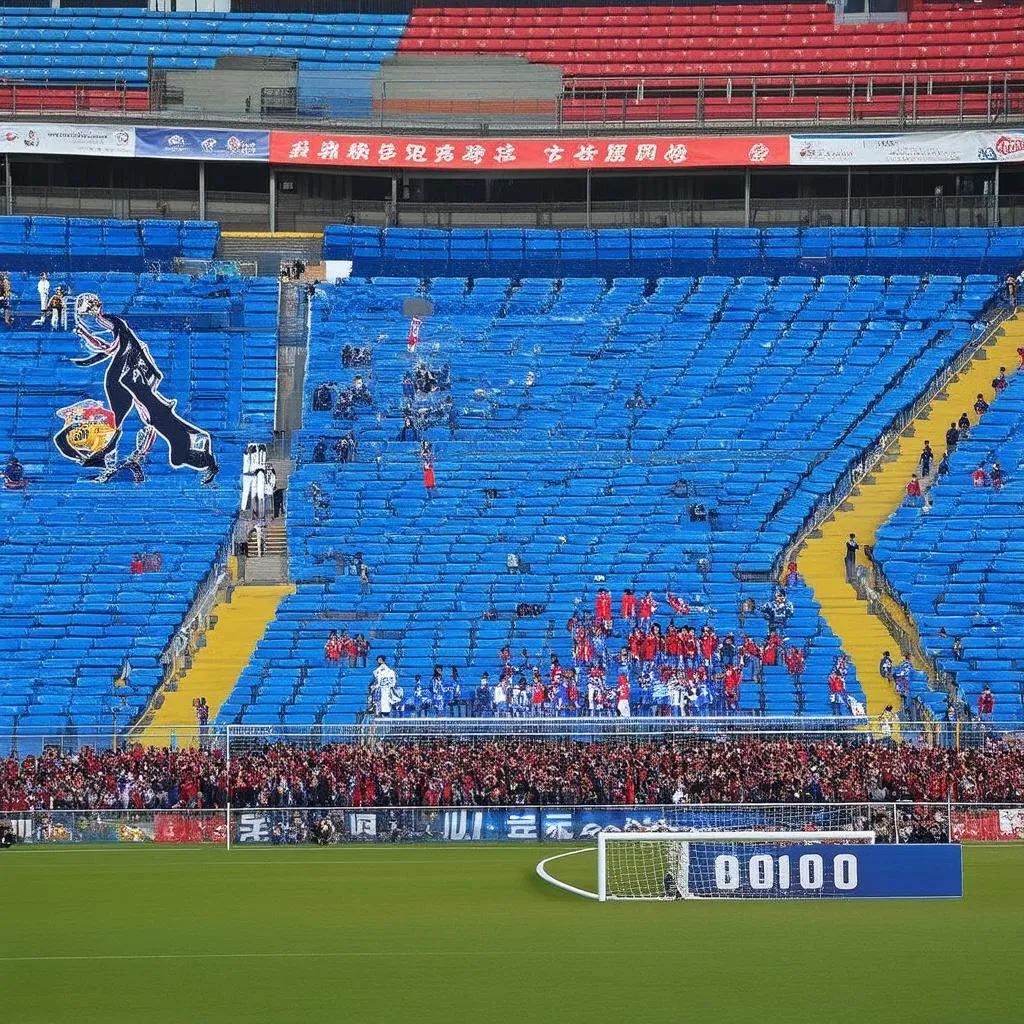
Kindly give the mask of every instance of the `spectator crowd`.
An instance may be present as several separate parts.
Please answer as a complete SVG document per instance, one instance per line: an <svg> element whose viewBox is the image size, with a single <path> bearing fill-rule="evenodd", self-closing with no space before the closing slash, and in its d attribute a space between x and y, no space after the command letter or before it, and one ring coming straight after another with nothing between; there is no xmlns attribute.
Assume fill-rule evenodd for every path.
<svg viewBox="0 0 1024 1024"><path fill-rule="evenodd" d="M0 759L0 810L191 808L262 807L639 804L903 801L1019 802L1024 799L1024 745L1008 739L964 750L885 743L745 738L733 741L670 741L589 743L577 741L398 742L373 745L337 744L314 747L278 744L233 753L229 766L221 751L129 748L121 751L82 749L72 755L49 751L40 756Z"/></svg>
<svg viewBox="0 0 1024 1024"><path fill-rule="evenodd" d="M613 613L613 594L602 586L595 595L593 613L578 606L565 624L566 643L563 652L536 657L525 647L516 654L508 643L500 649L495 672L484 672L477 683L462 678L456 666L435 665L430 680L417 674L398 683L394 670L385 665L389 686L383 687L376 671L367 691L367 713L392 717L525 717L529 716L658 717L726 716L760 710L759 691L742 702L743 683L760 686L768 671L787 673L799 690L808 660L805 647L791 642L785 634L795 608L782 587L759 608L751 598L742 603L740 619L747 631L719 633L710 621L677 623L674 616L706 615L707 609L692 607L669 591L664 602L673 614L666 625L655 620L660 604L651 591L639 595L627 587ZM848 659L837 655L828 678L827 702L832 715L865 715L864 705L847 690ZM340 662L338 633L331 631L323 652L328 663ZM755 633L757 617L765 619L764 631ZM819 713L825 712L824 688Z"/></svg>

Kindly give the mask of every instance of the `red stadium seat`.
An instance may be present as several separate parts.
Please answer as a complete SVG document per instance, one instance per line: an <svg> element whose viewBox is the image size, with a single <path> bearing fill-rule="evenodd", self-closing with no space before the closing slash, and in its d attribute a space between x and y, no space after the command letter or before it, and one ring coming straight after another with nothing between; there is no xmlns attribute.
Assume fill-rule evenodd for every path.
<svg viewBox="0 0 1024 1024"><path fill-rule="evenodd" d="M907 74L952 75L955 80L932 81L928 110L959 112L961 80L975 76L981 86L987 77L1020 69L1019 32L1012 13L991 7L932 2L912 6L906 23L836 25L833 9L823 2L786 4L722 3L696 7L611 6L548 8L414 8L399 49L420 53L506 53L562 67L566 75L607 78L602 87L615 93L619 117L622 100L635 93L639 81L659 77L707 75L748 79L744 97L729 101L713 98L705 104L707 116L734 120L752 116L749 95L750 76L801 79L796 95L759 96L758 115L767 118L849 118L849 99L812 95L817 75L832 89L845 76L879 76L900 79ZM680 80L658 86L666 94L627 106L626 117L669 119L668 112L678 109L683 120L696 116ZM897 98L881 95L870 101L858 96L855 106L856 117L879 118L899 112ZM566 102L565 117L594 118L595 110L588 97ZM965 109L984 109L984 95L965 99Z"/></svg>

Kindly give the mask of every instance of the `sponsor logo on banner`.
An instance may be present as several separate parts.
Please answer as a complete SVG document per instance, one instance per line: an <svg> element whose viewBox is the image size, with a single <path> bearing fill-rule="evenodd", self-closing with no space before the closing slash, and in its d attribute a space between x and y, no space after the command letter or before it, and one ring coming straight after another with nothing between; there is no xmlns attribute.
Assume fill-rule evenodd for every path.
<svg viewBox="0 0 1024 1024"><path fill-rule="evenodd" d="M478 841L484 838L484 812L478 811L457 810L444 812L442 823L444 841Z"/></svg>
<svg viewBox="0 0 1024 1024"><path fill-rule="evenodd" d="M676 167L739 167L755 165L785 165L789 163L789 136L578 138L544 137L506 139L451 137L363 136L271 131L270 136L270 160L275 163L317 166L451 170L455 171L502 170L670 169Z"/></svg>
<svg viewBox="0 0 1024 1024"><path fill-rule="evenodd" d="M1024 159L1024 135L1000 135L996 140L994 148L998 156L1005 158Z"/></svg>
<svg viewBox="0 0 1024 1024"><path fill-rule="evenodd" d="M137 128L136 133L136 155L142 157L167 157L189 159L266 161L269 155L269 134L264 131L236 131L218 130Z"/></svg>
<svg viewBox="0 0 1024 1024"><path fill-rule="evenodd" d="M18 123L0 124L0 152L11 153L25 152L54 155L92 155L130 157L135 155L135 129L131 127L116 127L100 125L76 124Z"/></svg>
<svg viewBox="0 0 1024 1024"><path fill-rule="evenodd" d="M794 165L839 166L893 166L963 164L997 161L1024 161L1024 134L986 131L965 131L961 132L928 132L838 136L807 136L795 135L790 137L790 162Z"/></svg>

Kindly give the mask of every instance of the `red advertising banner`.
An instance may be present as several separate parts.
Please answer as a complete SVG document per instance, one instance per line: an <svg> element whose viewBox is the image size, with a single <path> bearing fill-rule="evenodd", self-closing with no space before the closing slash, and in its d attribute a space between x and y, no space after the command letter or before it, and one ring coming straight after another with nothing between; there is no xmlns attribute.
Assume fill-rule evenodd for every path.
<svg viewBox="0 0 1024 1024"><path fill-rule="evenodd" d="M186 844L209 843L226 844L226 831L225 822L222 816L193 816L174 812L158 813L154 817L154 840L159 843Z"/></svg>
<svg viewBox="0 0 1024 1024"><path fill-rule="evenodd" d="M952 840L957 841L1019 841L1024 839L1024 808L982 809L970 807L955 807L953 813Z"/></svg>
<svg viewBox="0 0 1024 1024"><path fill-rule="evenodd" d="M571 138L509 138L505 139L348 135L273 131L270 135L270 159L272 163L311 166L382 169L456 170L464 173L473 171L642 170L789 165L790 159L790 136Z"/></svg>

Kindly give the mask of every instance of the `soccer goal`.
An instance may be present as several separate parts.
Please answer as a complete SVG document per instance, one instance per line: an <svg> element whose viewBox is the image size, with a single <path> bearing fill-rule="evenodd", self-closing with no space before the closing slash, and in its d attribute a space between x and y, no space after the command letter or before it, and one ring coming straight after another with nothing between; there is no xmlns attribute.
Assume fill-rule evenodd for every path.
<svg viewBox="0 0 1024 1024"><path fill-rule="evenodd" d="M600 833L597 838L597 892L566 884L548 871L550 861L586 851L572 851L539 863L538 875L560 888L597 900L671 900L712 898L755 899L841 897L853 895L859 888L858 846L875 844L874 831L776 831L640 832Z"/></svg>
<svg viewBox="0 0 1024 1024"><path fill-rule="evenodd" d="M808 832L737 831L692 833L601 833L598 837L598 900L618 899L775 898L792 894L806 897L856 889L858 880L856 855L829 847L875 843L875 833L866 831Z"/></svg>

